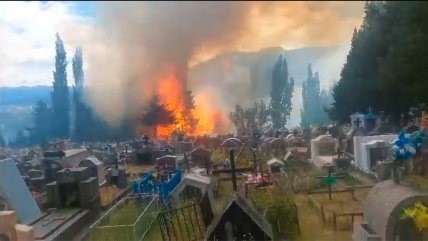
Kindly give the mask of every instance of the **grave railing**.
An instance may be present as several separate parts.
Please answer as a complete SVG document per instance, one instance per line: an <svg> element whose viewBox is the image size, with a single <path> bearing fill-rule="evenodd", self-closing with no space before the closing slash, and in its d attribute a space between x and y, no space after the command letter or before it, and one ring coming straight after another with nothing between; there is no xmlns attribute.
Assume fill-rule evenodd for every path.
<svg viewBox="0 0 428 241"><path fill-rule="evenodd" d="M93 241L118 240L124 240L135 241L143 239L150 229L160 210L158 203L158 195L140 195L136 197L127 197L122 199L110 209L100 218L90 226L90 240Z"/></svg>

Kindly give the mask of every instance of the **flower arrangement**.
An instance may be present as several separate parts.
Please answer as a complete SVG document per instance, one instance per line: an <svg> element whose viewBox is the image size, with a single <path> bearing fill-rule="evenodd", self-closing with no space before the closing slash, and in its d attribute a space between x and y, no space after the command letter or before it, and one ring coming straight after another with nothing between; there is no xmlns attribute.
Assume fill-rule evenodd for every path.
<svg viewBox="0 0 428 241"><path fill-rule="evenodd" d="M428 230L428 208L420 202L416 202L414 206L415 207L404 209L403 213L402 218L409 218L413 219L415 225L420 232L427 230Z"/></svg>

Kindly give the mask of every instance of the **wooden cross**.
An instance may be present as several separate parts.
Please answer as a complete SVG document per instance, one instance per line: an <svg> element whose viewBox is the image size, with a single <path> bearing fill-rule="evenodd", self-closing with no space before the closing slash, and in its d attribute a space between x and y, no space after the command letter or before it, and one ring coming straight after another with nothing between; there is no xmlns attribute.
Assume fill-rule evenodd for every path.
<svg viewBox="0 0 428 241"><path fill-rule="evenodd" d="M324 183L324 184L328 186L329 200L332 200L331 196L332 192L331 186L336 183L337 179L338 178L342 178L345 176L341 175L337 175L334 173L332 173L334 166L334 165L329 164L331 165L326 165L324 166L328 168L328 175L326 176L318 176L315 178L322 178Z"/></svg>

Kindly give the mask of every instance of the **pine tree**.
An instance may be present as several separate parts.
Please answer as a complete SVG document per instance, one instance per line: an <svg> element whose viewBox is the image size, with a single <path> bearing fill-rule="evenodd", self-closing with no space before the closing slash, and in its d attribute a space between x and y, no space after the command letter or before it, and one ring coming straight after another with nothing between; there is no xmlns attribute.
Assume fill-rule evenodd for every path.
<svg viewBox="0 0 428 241"><path fill-rule="evenodd" d="M294 79L292 78L289 79L288 70L286 59L280 56L274 67L272 77L271 101L271 115L274 129L279 129L285 126L286 122L289 117L291 110L291 100L293 92L294 84Z"/></svg>
<svg viewBox="0 0 428 241"><path fill-rule="evenodd" d="M53 110L53 137L64 138L68 138L69 134L70 123L69 112L69 91L67 83L67 78L66 65L67 67L66 52L63 43L58 33L56 35L56 49L55 66L55 70L53 73L54 82L53 80L52 104Z"/></svg>

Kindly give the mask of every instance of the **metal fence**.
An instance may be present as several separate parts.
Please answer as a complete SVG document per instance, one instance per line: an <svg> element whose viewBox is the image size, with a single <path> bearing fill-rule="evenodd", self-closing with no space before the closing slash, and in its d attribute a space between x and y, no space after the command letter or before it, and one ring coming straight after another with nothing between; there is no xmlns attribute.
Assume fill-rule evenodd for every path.
<svg viewBox="0 0 428 241"><path fill-rule="evenodd" d="M160 207L158 204L158 195L142 195L135 197L127 197L121 200L109 210L99 219L95 223L90 226L90 241L115 241L119 240L130 241L134 241L143 240L143 239L149 231L160 211Z"/></svg>

